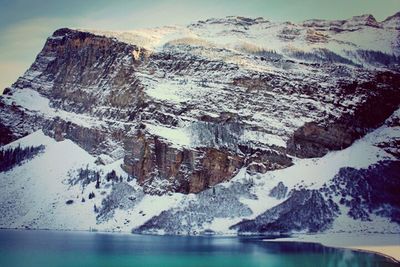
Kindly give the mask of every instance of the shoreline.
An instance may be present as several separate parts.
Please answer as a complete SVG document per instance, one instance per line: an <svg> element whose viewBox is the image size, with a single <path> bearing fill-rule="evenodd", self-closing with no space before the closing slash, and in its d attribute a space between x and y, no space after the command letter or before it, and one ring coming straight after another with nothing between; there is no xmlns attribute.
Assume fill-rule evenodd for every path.
<svg viewBox="0 0 400 267"><path fill-rule="evenodd" d="M355 251L377 254L386 258L395 263L400 263L400 236L398 233L386 234L378 234L342 233L329 233L325 234L297 234L287 238L279 238L271 240L265 239L265 241L276 242L282 241L291 242L317 243L327 247L343 249L349 249Z"/></svg>
<svg viewBox="0 0 400 267"><path fill-rule="evenodd" d="M398 246L381 246L384 247L390 247L391 249L389 253L387 251L383 251L377 247L363 246L356 246L344 247L342 248L350 249L356 251L364 252L369 253L373 253L379 255L380 255L389 259L395 263L400 263L400 245ZM393 252L392 250L393 248Z"/></svg>
<svg viewBox="0 0 400 267"><path fill-rule="evenodd" d="M330 233L326 234L297 234L290 237L281 237L273 239L263 239L263 241L270 242L291 242L314 243L321 244L322 246L340 249L348 249L361 252L376 254L386 258L395 263L400 263L400 234L396 233L386 234L363 234L341 233ZM130 232L120 231L81 230L63 229L40 229L12 228L0 228L0 230L32 231L48 231L65 232L88 233L110 234L129 235L147 235L145 234L134 234ZM377 237L384 237L386 244L372 244L371 241L376 241ZM241 236L235 235L212 235L211 237L217 238L220 237L227 237L236 238ZM182 235L182 237L188 237L188 235ZM197 236L189 236L193 238ZM352 240L349 244L348 240ZM368 245L364 245L367 243L371 243ZM203 235L196 235L199 237ZM386 239L390 236L389 240Z"/></svg>

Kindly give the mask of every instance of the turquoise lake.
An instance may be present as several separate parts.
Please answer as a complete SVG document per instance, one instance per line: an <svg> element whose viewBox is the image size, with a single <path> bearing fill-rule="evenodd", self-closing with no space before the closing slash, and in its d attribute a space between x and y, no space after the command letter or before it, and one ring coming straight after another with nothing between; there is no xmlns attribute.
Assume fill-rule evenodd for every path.
<svg viewBox="0 0 400 267"><path fill-rule="evenodd" d="M290 267L327 266L331 267L340 266L366 267L373 266L399 266L386 258L379 255L342 249L329 248L318 244L286 242L266 242L259 238L215 237L184 237L162 236L149 236L87 232L30 231L6 230L0 230L0 267L72 267L76 266L95 267L205 267L241 266L246 267L260 266L271 267L283 266Z"/></svg>

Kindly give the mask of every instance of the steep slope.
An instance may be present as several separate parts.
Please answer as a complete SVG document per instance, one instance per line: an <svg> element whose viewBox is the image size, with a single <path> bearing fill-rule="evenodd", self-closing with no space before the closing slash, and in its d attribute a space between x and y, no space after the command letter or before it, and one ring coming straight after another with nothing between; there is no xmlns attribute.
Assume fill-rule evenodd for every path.
<svg viewBox="0 0 400 267"><path fill-rule="evenodd" d="M113 32L59 29L49 38L33 64L0 98L0 143L3 151L19 143L28 142L33 147L46 146L43 152L0 175L3 186L1 200L4 205L2 227L18 227L121 230L143 232L190 234L202 232L230 233L235 232L263 232L318 231L348 227L346 222L339 227L336 223L352 217L342 210L348 208L334 193L324 194L324 189L344 167L353 167L355 174L373 164L387 166L381 160L398 161L398 139L400 92L400 46L398 30L394 26L398 14L378 23L370 14L339 21L311 20L299 24L271 22L261 18L230 17L196 22L187 26L165 27L124 32ZM368 211L372 222L356 221L358 229L373 229L378 220L389 231L398 231L396 212L374 214L379 205ZM291 209L306 210L313 204L322 208L321 218L311 211L298 225L285 225L294 215L287 216ZM72 159L63 164L56 150L68 152ZM76 209L83 216L72 223L67 216ZM41 187L54 189L43 195ZM39 209L30 207L35 203L44 203ZM397 203L390 203L390 209L397 210ZM42 214L45 209L53 210L54 214ZM43 166L41 170L29 171L36 166ZM395 216L394 223L385 218ZM242 219L251 220L241 224Z"/></svg>
<svg viewBox="0 0 400 267"><path fill-rule="evenodd" d="M44 229L63 229L86 230L100 229L105 230L117 230L125 226L127 221L133 220L135 224L142 222L159 213L164 209L172 207L173 203L180 199L180 195L159 197L148 195L144 196L141 189L134 180L130 179L120 167L121 160L107 165L95 165L97 159L69 140L57 141L45 135L40 130L1 148L8 149L15 147L44 146L44 151L32 159L16 166L11 170L0 173L0 180L2 191L0 199L1 206L0 211L2 215L0 221L0 227ZM127 214L123 218L113 217L114 212L118 213L125 209L131 209L136 208L136 218ZM111 226L103 225L98 226L98 220L112 219ZM113 196L118 191L119 198L116 206L112 206ZM98 187L96 183L96 174L101 179ZM137 197L138 205L133 199ZM137 212L145 211L147 215Z"/></svg>
<svg viewBox="0 0 400 267"><path fill-rule="evenodd" d="M385 20L382 23L385 28L389 28L399 30L400 28L400 12L398 12L392 16L389 17Z"/></svg>
<svg viewBox="0 0 400 267"><path fill-rule="evenodd" d="M233 234L237 230L228 228L244 219L271 218L270 214L274 211L273 219L277 228L270 229L266 233L327 230L331 232L353 231L370 232L400 232L400 227L396 222L399 218L397 213L390 213L400 208L395 199L381 201L369 200L370 204L358 206L356 202L350 201L354 195L367 196L372 194L352 183L356 174L363 177L369 165L385 170L388 165L397 176L398 160L376 144L400 139L400 126L389 127L391 121L399 119L397 112L385 125L358 141L347 149L329 153L320 159L296 159L294 166L261 174L247 174L245 167L230 181L215 186L196 195L175 193L150 195L120 168L121 160L105 165L96 165L96 159L70 141L66 140L58 142L39 131L29 135L2 148L23 147L45 145L45 151L9 171L0 173L0 179L4 194L0 196L2 218L1 227L60 229L131 231L141 233L196 234L204 233ZM322 206L329 217L320 217L308 207L316 205L315 200ZM389 175L382 178L389 180L393 192L398 191L398 179ZM286 190L279 198L271 193L278 184L283 184ZM368 219L355 215L351 210L361 208L368 214ZM257 228L246 227L246 232L266 232ZM354 189L345 192L342 188L349 188L343 182L354 185ZM312 220L320 228L309 228ZM349 169L352 176L345 176ZM309 217L304 217L305 211L309 213ZM350 202L341 202L343 197ZM380 175L385 175L385 171L379 171ZM162 189L161 183L157 189ZM308 198L312 192L313 198ZM296 226L290 225L295 221ZM371 213L367 211L372 207Z"/></svg>
<svg viewBox="0 0 400 267"><path fill-rule="evenodd" d="M398 123L393 127L383 126L359 140L346 149L329 153L323 157L316 159L296 159L293 166L280 170L271 171L264 174L249 175L244 169L230 181L200 193L198 199L183 201L177 208L173 208L152 219L134 231L140 233L161 233L165 232L174 234L213 233L234 233L238 231L242 234L257 233L271 234L282 233L317 231L340 232L344 231L359 232L380 232L399 233L400 227L391 216L390 211L400 208L395 201L374 202L371 206L362 206L367 210L375 205L389 212L389 214L371 211L369 220L349 215L349 207L346 202L342 202L340 198L352 199L330 185L339 183L343 189L343 180L348 184L352 184L352 176L344 176L343 173L347 168L354 169L354 175L364 175L370 165L372 169L392 169L387 173L393 173L393 168L398 171L398 159L377 146L383 141L392 142L400 138L400 128ZM227 200L230 204L222 204L225 209L234 210L244 204L251 209L251 216L245 213L240 216L226 216L217 209L210 208ZM270 194L282 183L286 192L280 197ZM392 184L398 184L398 179L396 175L389 174L385 179L390 180ZM367 194L364 190L355 187L354 194L361 196ZM399 111L386 122L389 126L393 120L398 121ZM204 204L200 194L209 196ZM240 201L238 205L232 199L232 195ZM398 185L390 189L395 191L399 190ZM314 210L309 207L321 207ZM385 171L381 171L381 175L385 175ZM342 183L336 181L343 178ZM237 183L241 184L238 191ZM376 190L372 187L368 190ZM210 217L215 219L206 219Z"/></svg>

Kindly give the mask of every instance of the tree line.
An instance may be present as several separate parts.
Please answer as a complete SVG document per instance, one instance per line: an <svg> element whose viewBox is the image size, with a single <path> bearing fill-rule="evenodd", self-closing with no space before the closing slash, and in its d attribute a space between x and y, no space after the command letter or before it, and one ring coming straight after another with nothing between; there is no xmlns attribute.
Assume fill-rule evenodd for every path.
<svg viewBox="0 0 400 267"><path fill-rule="evenodd" d="M36 146L36 147L32 146L21 148L20 146L13 148L11 148L0 150L0 172L4 172L10 170L15 166L20 164L25 160L31 159L39 153L43 151L45 147L44 145Z"/></svg>

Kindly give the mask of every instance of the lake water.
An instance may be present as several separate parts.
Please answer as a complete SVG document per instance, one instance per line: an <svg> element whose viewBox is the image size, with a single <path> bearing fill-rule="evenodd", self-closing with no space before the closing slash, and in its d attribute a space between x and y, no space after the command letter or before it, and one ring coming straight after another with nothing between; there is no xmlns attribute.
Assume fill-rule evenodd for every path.
<svg viewBox="0 0 400 267"><path fill-rule="evenodd" d="M153 236L80 232L34 231L0 230L0 267L72 267L76 266L93 267L150 267L155 266L170 267L222 267L227 266L231 267L240 266L251 267L255 266L272 267L280 266L287 267L328 266L332 267L337 266L367 267L371 266L398 266L382 256L343 249L328 248L317 244L282 242L266 242L256 238L189 237Z"/></svg>

